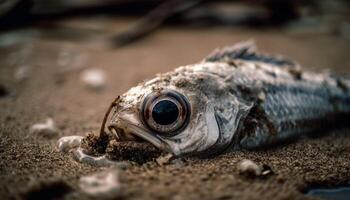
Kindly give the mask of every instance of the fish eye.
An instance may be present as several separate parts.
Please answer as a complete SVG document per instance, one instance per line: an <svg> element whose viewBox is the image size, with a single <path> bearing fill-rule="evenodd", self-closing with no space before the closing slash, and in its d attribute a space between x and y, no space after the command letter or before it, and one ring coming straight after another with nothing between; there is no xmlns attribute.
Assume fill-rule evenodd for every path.
<svg viewBox="0 0 350 200"><path fill-rule="evenodd" d="M188 101L186 97L178 92L174 91L167 90L160 93L148 95L143 102L142 109L142 113L141 111L143 121L147 127L156 132L165 135L173 135L178 133L185 128L188 123L190 115L190 106Z"/></svg>

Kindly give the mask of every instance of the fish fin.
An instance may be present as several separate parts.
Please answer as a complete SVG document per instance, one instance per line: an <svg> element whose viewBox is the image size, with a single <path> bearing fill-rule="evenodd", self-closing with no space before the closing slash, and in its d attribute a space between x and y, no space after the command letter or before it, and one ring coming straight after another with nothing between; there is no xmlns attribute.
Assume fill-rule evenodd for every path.
<svg viewBox="0 0 350 200"><path fill-rule="evenodd" d="M294 61L290 59L280 55L272 55L266 54L259 52L257 46L253 40L246 41L240 42L234 45L225 47L221 49L216 49L203 60L207 62L231 61L237 59L249 61L263 62L264 63L271 64L282 67L296 68L300 68L300 65Z"/></svg>

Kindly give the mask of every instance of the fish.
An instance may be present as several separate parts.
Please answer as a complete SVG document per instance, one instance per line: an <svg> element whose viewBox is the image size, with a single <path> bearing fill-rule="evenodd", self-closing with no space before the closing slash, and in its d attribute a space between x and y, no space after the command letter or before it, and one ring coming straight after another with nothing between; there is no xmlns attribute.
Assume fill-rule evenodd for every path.
<svg viewBox="0 0 350 200"><path fill-rule="evenodd" d="M241 149L256 149L268 147L287 141L340 127L346 126L350 113L350 79L345 76L305 71L297 62L284 56L264 53L259 50L254 41L243 41L231 46L216 50L199 62L194 64L179 67L170 72L159 74L154 78L143 82L132 88L122 95L117 97L106 114L101 130L101 134L113 134L120 141L142 141L150 143L161 150L177 156L213 156L229 151Z"/></svg>

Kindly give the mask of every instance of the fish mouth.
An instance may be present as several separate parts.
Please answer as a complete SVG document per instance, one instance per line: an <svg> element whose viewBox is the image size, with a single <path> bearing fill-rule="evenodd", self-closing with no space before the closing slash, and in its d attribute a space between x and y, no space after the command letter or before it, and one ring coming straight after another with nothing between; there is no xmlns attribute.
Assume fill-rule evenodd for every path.
<svg viewBox="0 0 350 200"><path fill-rule="evenodd" d="M119 118L117 123L110 123L108 126L108 130L113 133L117 136L117 140L121 142L125 141L146 142L150 143L151 144L157 148L164 151L171 152L169 145L156 135L151 133L147 130L131 122L127 119L123 118Z"/></svg>
<svg viewBox="0 0 350 200"><path fill-rule="evenodd" d="M141 127L142 126L135 125L135 118L130 115L122 115L118 114L117 117L111 117L115 119L108 125L109 131L113 133L117 136L117 140L120 142L127 141L134 141L136 142L145 141L153 145L157 148L161 150L166 151L170 153L172 152L170 146L163 140L155 134L150 133L149 131ZM110 105L107 110L103 119L100 131L100 136L104 134L105 126L110 113L111 113L113 109L116 114L119 110L118 104L120 101L120 96L117 96L113 102Z"/></svg>

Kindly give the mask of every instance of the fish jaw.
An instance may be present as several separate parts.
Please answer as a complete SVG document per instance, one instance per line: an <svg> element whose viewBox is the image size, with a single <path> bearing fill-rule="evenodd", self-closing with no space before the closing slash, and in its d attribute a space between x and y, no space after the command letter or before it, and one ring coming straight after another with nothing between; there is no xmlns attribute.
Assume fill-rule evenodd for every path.
<svg viewBox="0 0 350 200"><path fill-rule="evenodd" d="M138 121L136 117L130 114L126 115L126 114L121 116L119 115L117 119L115 119L108 125L108 129L111 131L113 129L119 141L131 141L139 139L150 143L156 147L162 150L167 152L172 153L170 146L161 138L147 129L143 128L143 125Z"/></svg>

